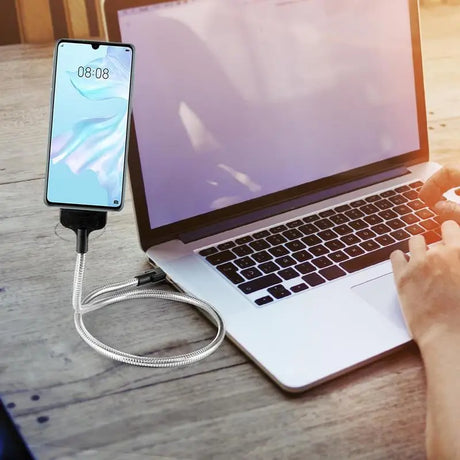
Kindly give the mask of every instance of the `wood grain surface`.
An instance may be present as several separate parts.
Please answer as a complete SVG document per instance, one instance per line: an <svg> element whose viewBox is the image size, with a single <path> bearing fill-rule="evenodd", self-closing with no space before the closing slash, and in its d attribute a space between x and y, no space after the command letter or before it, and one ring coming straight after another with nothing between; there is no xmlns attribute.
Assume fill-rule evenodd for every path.
<svg viewBox="0 0 460 460"><path fill-rule="evenodd" d="M100 356L82 342L73 325L71 295L74 264L74 239L70 231L57 227L58 211L43 206L43 190L48 121L52 47L40 45L11 45L0 49L0 393L38 459L191 458L311 458L424 458L425 389L423 367L416 345L411 344L386 358L295 397L284 393L227 340L213 356L193 366L177 369L145 369L123 365ZM460 142L460 7L443 5L422 10L422 26L429 135L432 158L443 164L459 162ZM88 328L101 339L135 353L177 354L199 347L213 335L213 329L205 319L188 306L161 301L117 305L88 315ZM87 289L112 281L126 279L148 267L138 242L130 191L123 212L111 215L102 237L91 237L86 282Z"/></svg>

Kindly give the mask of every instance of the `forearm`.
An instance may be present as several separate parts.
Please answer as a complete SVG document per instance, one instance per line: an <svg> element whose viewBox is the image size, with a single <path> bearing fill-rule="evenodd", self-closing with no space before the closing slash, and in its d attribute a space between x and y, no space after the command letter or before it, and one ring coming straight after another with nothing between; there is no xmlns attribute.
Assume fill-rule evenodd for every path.
<svg viewBox="0 0 460 460"><path fill-rule="evenodd" d="M427 385L427 411L426 438L427 458L432 459L460 459L460 335L444 335L420 347L425 366Z"/></svg>

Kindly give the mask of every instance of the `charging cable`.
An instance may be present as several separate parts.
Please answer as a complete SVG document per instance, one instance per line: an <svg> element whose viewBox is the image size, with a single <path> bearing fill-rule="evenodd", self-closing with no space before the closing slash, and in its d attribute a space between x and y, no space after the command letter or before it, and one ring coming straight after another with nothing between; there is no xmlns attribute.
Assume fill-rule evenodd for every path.
<svg viewBox="0 0 460 460"><path fill-rule="evenodd" d="M157 267L145 273L124 282L110 284L94 290L82 299L83 284L86 256L88 249L88 238L91 231L101 229L106 225L107 212L61 209L60 219L63 226L71 229L76 233L77 239L76 247L77 255L74 277L72 302L74 310L74 322L77 330L82 339L91 347L99 353L109 358L129 364L146 367L173 367L187 365L198 361L212 354L220 345L225 337L225 328L222 318L211 305L190 295L151 289L137 289L140 285L153 284L167 280L165 273ZM212 341L200 349L185 354L168 357L149 357L130 354L111 347L95 338L85 327L83 320L85 314L115 303L129 300L151 298L182 302L194 306L200 310L213 321L217 328L217 333Z"/></svg>

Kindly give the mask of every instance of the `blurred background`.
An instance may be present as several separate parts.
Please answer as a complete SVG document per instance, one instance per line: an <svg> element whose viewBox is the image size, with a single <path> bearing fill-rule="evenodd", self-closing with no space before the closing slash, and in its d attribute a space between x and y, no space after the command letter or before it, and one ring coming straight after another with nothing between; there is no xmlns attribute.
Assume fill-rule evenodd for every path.
<svg viewBox="0 0 460 460"><path fill-rule="evenodd" d="M74 38L104 38L104 32L102 14L102 6L103 0L0 0L0 45L20 43L47 43L63 37Z"/></svg>
<svg viewBox="0 0 460 460"><path fill-rule="evenodd" d="M0 0L0 45L20 43L48 43L63 37L76 38L104 38L105 34L103 25L102 6L103 0ZM460 0L420 0L420 4L427 8L441 4L451 4L460 5Z"/></svg>

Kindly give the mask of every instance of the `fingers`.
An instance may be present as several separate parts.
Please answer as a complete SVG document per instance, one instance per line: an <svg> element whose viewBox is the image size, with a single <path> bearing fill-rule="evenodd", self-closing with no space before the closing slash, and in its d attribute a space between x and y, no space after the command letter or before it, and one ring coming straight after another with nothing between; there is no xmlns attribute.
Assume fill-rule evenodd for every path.
<svg viewBox="0 0 460 460"><path fill-rule="evenodd" d="M390 254L390 259L392 266L393 273L396 280L398 280L407 265L408 262L405 255L402 251L398 250L395 251Z"/></svg>
<svg viewBox="0 0 460 460"><path fill-rule="evenodd" d="M419 260L425 257L427 249L425 240L423 236L421 235L417 235L409 239L409 246L410 256L412 260Z"/></svg>
<svg viewBox="0 0 460 460"><path fill-rule="evenodd" d="M419 194L420 198L430 206L434 206L434 204L441 200L443 193L452 188L460 185L460 168L444 167L429 178L421 189Z"/></svg>
<svg viewBox="0 0 460 460"><path fill-rule="evenodd" d="M460 229L459 225L455 222L450 220L443 223L441 227L443 240L444 244L448 246L455 246L460 247Z"/></svg>
<svg viewBox="0 0 460 460"><path fill-rule="evenodd" d="M454 202L445 200L447 201L440 201L434 205L434 209L439 215L443 220L453 220L460 224L460 205Z"/></svg>

